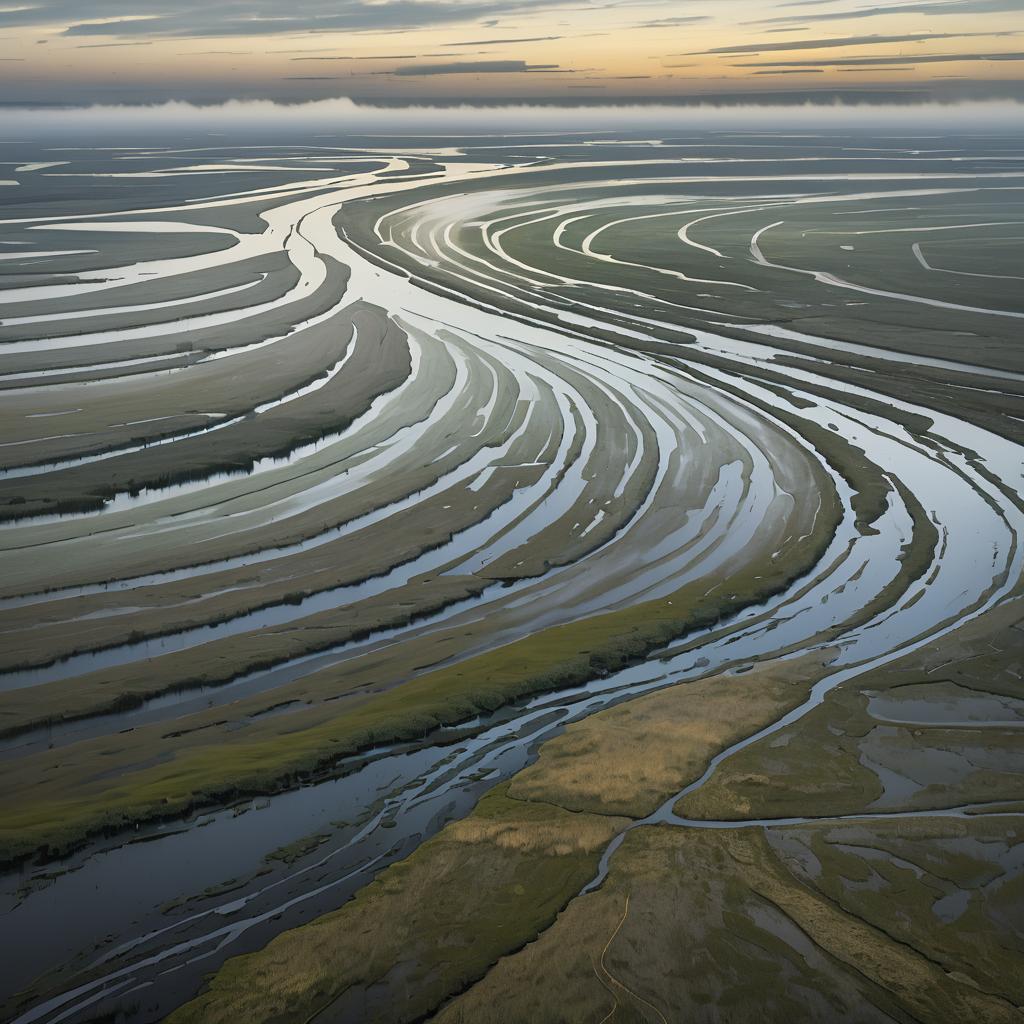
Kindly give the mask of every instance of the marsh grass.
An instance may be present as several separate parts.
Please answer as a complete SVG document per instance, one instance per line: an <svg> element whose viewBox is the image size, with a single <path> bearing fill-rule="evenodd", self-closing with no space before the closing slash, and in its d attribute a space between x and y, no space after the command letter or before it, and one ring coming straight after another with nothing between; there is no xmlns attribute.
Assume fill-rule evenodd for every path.
<svg viewBox="0 0 1024 1024"><path fill-rule="evenodd" d="M753 563L710 596L704 580L688 586L664 599L553 628L512 644L419 677L346 709L342 716L321 707L255 723L226 742L213 730L162 740L160 763L146 765L144 730L114 749L106 739L80 743L39 781L39 766L53 759L47 753L23 759L2 780L3 823L0 832L0 862L14 862L38 852L53 858L69 851L93 834L113 833L140 823L177 817L195 809L242 796L272 792L330 769L339 758L382 744L426 739L437 727L460 724L512 702L540 692L569 687L640 661L672 640L698 628L715 625L737 611L784 589L792 580L812 570L836 528L839 512L836 498L833 507L818 516L814 536L799 547L785 565Z"/></svg>
<svg viewBox="0 0 1024 1024"><path fill-rule="evenodd" d="M932 824L901 841L891 823L870 826L819 826L723 831L657 827L632 831L614 857L608 879L598 891L574 900L540 939L496 963L483 981L451 1000L434 1019L440 1024L504 1024L509 1020L556 1024L605 1018L647 1022L721 1019L746 1024L767 1021L855 1021L862 1024L909 1019L934 1024L971 1020L1008 1024L1019 1019L1020 988L1013 949L1002 946L983 914L966 923L959 935L931 911L938 893L957 890L955 883L940 881L954 873L968 884L969 872L955 867L957 838L947 823ZM904 864L880 876L859 850L860 843L874 843ZM979 823L976 835L983 843L998 838L991 825ZM990 932L982 947L974 944L978 926ZM817 863L817 876L811 880L801 863ZM1011 942L1006 926L995 930Z"/></svg>
<svg viewBox="0 0 1024 1024"><path fill-rule="evenodd" d="M170 1016L168 1024L216 1024L240 1021L307 1021L321 1012L338 1019L376 1019L376 1009L388 1020L420 1020L450 995L480 979L495 960L533 940L554 922L560 909L594 872L601 849L626 822L621 819L573 814L561 809L509 800L501 787L483 799L471 818L448 827L405 860L387 869L345 906L307 926L284 933L259 952L229 961L214 978L208 991ZM395 988L402 998L381 993Z"/></svg>

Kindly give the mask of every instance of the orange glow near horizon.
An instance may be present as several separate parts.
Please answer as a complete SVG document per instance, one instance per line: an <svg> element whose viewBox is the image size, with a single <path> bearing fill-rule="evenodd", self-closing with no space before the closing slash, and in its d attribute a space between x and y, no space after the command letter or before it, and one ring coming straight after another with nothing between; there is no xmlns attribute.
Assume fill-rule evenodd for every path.
<svg viewBox="0 0 1024 1024"><path fill-rule="evenodd" d="M0 84L7 102L118 99L265 97L293 99L345 96L398 100L431 97L466 100L494 98L677 97L804 91L917 91L974 84L1013 94L1024 78L1024 12L1017 3L992 0L903 0L870 15L851 0L801 6L789 0L736 0L727 4L679 0L624 7L543 4L480 16L496 4L430 0L415 6L423 25L403 27L400 9L389 3L367 5L358 0L332 5L329 17L356 17L360 30L321 29L324 3L295 1L290 21L227 22L214 5L207 11L192 0L172 0L153 8L142 2L117 19L89 17L90 0L38 1L0 9ZM459 6L467 6L467 18L457 18Z"/></svg>

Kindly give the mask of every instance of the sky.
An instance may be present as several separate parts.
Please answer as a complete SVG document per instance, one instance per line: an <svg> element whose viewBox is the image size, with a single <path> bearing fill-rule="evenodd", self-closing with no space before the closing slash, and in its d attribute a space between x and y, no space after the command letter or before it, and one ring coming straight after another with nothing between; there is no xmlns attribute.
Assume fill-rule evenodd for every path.
<svg viewBox="0 0 1024 1024"><path fill-rule="evenodd" d="M517 0L0 0L0 104L161 102L169 100L220 102L229 99L315 100L337 97L387 104L476 102L803 101L903 102L920 99L1024 99L1024 0Z"/></svg>

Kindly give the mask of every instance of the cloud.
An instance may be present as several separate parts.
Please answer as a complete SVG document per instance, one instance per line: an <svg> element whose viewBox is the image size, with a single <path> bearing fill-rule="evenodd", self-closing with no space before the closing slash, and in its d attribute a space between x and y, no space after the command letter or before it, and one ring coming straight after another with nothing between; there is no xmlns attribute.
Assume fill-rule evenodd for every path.
<svg viewBox="0 0 1024 1024"><path fill-rule="evenodd" d="M893 15L977 15L993 13L1020 13L1022 0L926 0L926 2L914 2L871 7L851 8L836 12L783 16L760 20L757 24L800 23L810 21L837 21ZM800 0L785 6L794 7L816 6L833 0Z"/></svg>
<svg viewBox="0 0 1024 1024"><path fill-rule="evenodd" d="M206 0L145 0L131 5L132 16L126 17L124 0L40 0L20 6L0 8L0 29L22 26L63 25L65 36L209 37L278 35L300 32L363 31L390 31L473 21L490 16L523 13L565 5L563 0L386 0L377 3L364 0L300 0L284 7L278 0L223 0L214 4Z"/></svg>
<svg viewBox="0 0 1024 1024"><path fill-rule="evenodd" d="M832 67L901 64L944 63L948 62L979 61L1013 62L1024 61L1024 51L1010 53L977 53L882 56L865 56L846 58L806 60L794 60L763 62L748 62L731 65L738 68L799 67Z"/></svg>
<svg viewBox="0 0 1024 1024"><path fill-rule="evenodd" d="M778 42L760 43L718 47L702 51L696 51L668 55L675 56L753 53L790 50L834 48L863 45L876 45L976 37L999 37L1017 35L1014 31L996 32L946 33L921 33L898 35L868 35L848 36L839 38L790 40Z"/></svg>
<svg viewBox="0 0 1024 1024"><path fill-rule="evenodd" d="M447 47L458 47L481 46L504 44L518 44L559 40L565 37L558 35L518 38L491 39L456 42L441 44Z"/></svg>
<svg viewBox="0 0 1024 1024"><path fill-rule="evenodd" d="M416 59L421 55L415 54L393 54L391 55L362 55L358 56L346 55L289 57L289 61L346 61L369 60L393 60Z"/></svg>
<svg viewBox="0 0 1024 1024"><path fill-rule="evenodd" d="M681 27L701 22L712 20L709 16L703 15L697 16L682 16L659 19L638 23L633 27L640 28L666 28Z"/></svg>
<svg viewBox="0 0 1024 1024"><path fill-rule="evenodd" d="M141 41L100 43L86 44L77 44L75 49L103 48L118 47L128 47L147 46L152 45L152 41L148 40L139 40Z"/></svg>
<svg viewBox="0 0 1024 1024"><path fill-rule="evenodd" d="M505 60L501 61L462 62L444 64L422 65L410 65L396 69L390 73L399 76L427 76L461 74L506 74L513 73L550 72L559 71L557 64L530 64L522 60Z"/></svg>

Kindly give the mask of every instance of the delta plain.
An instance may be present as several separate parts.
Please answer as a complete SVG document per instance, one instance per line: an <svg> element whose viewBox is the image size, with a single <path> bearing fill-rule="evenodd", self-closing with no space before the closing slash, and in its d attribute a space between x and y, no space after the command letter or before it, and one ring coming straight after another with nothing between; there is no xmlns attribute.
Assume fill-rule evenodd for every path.
<svg viewBox="0 0 1024 1024"><path fill-rule="evenodd" d="M10 1022L415 1022L1019 1022L1024 1020L1024 141L1020 120L949 127L931 117L740 120L668 114L632 126L374 131L368 124L264 132L254 120L226 132L142 125L108 139L5 135L0 145L0 1001Z"/></svg>

